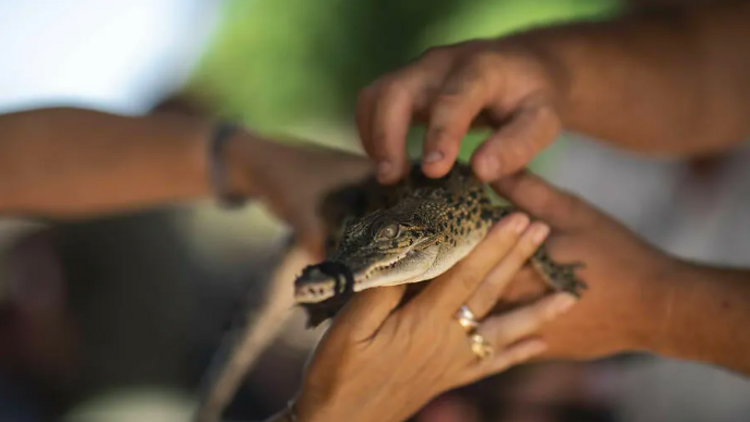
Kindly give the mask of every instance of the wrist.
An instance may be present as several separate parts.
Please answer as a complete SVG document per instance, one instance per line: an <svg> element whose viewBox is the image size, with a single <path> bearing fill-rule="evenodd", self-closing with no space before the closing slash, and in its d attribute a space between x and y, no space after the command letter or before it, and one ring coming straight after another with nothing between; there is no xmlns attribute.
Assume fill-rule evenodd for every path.
<svg viewBox="0 0 750 422"><path fill-rule="evenodd" d="M225 150L220 158L225 170L225 189L232 194L247 198L257 196L257 188L254 175L256 167L255 161L258 156L262 156L262 152L257 150L261 148L259 138L249 131L243 128L239 128L227 142Z"/></svg>
<svg viewBox="0 0 750 422"><path fill-rule="evenodd" d="M662 355L669 349L670 339L673 331L672 322L672 316L677 300L676 296L678 284L686 264L674 258L664 257L664 262L655 266L656 270L637 280L632 291L632 300L627 302L633 303L635 312L634 322L628 331L624 350L645 352Z"/></svg>
<svg viewBox="0 0 750 422"><path fill-rule="evenodd" d="M279 158L279 145L245 128L240 127L228 141L225 150L220 158L225 168L225 186L227 191L234 195L250 198L262 195L262 175L275 167L275 163Z"/></svg>
<svg viewBox="0 0 750 422"><path fill-rule="evenodd" d="M575 62L571 57L578 48L573 40L562 40L565 31L564 27L550 27L548 28L530 30L499 39L498 44L500 49L515 52L529 61L533 72L539 75L544 81L545 90L544 95L561 117L574 103L574 71L572 67Z"/></svg>

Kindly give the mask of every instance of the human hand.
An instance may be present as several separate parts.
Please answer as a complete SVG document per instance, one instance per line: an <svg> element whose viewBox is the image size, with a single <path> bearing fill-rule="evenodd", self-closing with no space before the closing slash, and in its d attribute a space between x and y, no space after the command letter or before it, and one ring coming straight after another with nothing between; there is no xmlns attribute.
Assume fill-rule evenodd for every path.
<svg viewBox="0 0 750 422"><path fill-rule="evenodd" d="M323 196L333 189L358 180L373 172L373 166L365 157L338 150L311 145L290 145L245 134L237 137L229 148L228 155L230 176L239 192L248 192L261 201L279 218L290 224L302 245L317 259L322 259L323 229L318 209Z"/></svg>
<svg viewBox="0 0 750 422"><path fill-rule="evenodd" d="M479 40L431 49L410 65L376 81L360 93L357 108L357 124L363 145L369 156L378 163L378 178L383 183L392 183L404 176L407 163L405 152L405 139L411 120L426 123L426 132L423 149L423 172L430 177L440 177L447 173L457 158L461 141L471 126L490 126L496 131L477 149L472 158L472 166L480 180L489 181L514 172L524 167L557 136L560 129L560 118L555 106L563 90L563 72L561 66L520 39L507 38L502 40Z"/></svg>
<svg viewBox="0 0 750 422"><path fill-rule="evenodd" d="M539 222L529 225L527 216L515 214L497 224L473 253L435 280L402 307L394 310L402 298L406 286L382 287L359 292L335 319L332 326L318 345L306 372L296 406L300 422L321 421L403 421L440 393L501 371L544 350L545 344L532 336L541 326L566 310L577 301L574 297L565 293L548 296L532 304L505 314L484 318L494 305L506 286L547 235L547 227ZM476 331L488 341L497 352L480 361L473 353L467 333L454 318L461 305L466 305L481 322Z"/></svg>
<svg viewBox="0 0 750 422"><path fill-rule="evenodd" d="M580 261L586 264L579 273L589 286L579 304L570 313L544 326L540 334L550 347L540 358L570 358L583 360L602 357L625 351L653 350L659 342L668 319L671 283L666 281L683 268L684 264L649 245L616 221L573 195L555 188L528 172L521 172L492 184L496 191L529 214L550 224L552 234L545 243L552 257L560 262ZM546 287L534 270L527 268L520 272L502 300L517 304L536 298Z"/></svg>

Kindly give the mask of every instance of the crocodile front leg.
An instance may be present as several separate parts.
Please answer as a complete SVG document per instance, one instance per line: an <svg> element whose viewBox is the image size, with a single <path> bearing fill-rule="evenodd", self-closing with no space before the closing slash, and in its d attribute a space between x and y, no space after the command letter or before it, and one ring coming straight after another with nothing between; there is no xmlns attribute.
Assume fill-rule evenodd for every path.
<svg viewBox="0 0 750 422"><path fill-rule="evenodd" d="M530 260L531 265L540 275L545 280L546 284L555 290L567 292L579 298L581 297L581 290L587 289L587 285L577 277L574 270L584 267L583 263L577 262L565 264L557 263L552 260L547 251L545 243L534 253Z"/></svg>
<svg viewBox="0 0 750 422"><path fill-rule="evenodd" d="M555 262L549 255L545 244L541 245L530 259L531 266L537 271L548 286L556 291L562 291L570 293L577 297L581 298L581 290L587 289L586 283L579 279L574 270L584 267L584 263L578 262L564 264ZM490 209L491 217L494 223L499 221L517 210L513 207L507 206L498 206Z"/></svg>

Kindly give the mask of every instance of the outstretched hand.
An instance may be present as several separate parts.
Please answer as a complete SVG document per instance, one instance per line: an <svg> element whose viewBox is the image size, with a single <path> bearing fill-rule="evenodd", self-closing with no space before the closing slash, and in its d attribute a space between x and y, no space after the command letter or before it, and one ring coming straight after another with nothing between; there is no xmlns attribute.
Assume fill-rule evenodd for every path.
<svg viewBox="0 0 750 422"><path fill-rule="evenodd" d="M492 184L496 191L532 216L548 223L553 231L546 244L551 255L559 262L582 261L586 266L578 272L590 287L584 293L580 304L568 314L546 325L541 332L541 337L550 345L543 357L586 359L602 357L625 351L653 350L668 319L669 290L673 285L664 281L684 265L652 247L616 221L575 196L554 187L531 173L524 171ZM518 280L513 282L503 300L519 303L537 297L545 287L535 272L528 269L519 273Z"/></svg>
<svg viewBox="0 0 750 422"><path fill-rule="evenodd" d="M499 372L542 352L547 345L533 335L539 328L572 306L577 299L565 293L548 296L529 305L504 314L486 317L508 284L547 235L548 228L540 223L529 224L528 217L517 213L496 225L473 253L436 279L403 307L396 309L406 287L400 286L375 288L358 293L337 317L317 348L308 367L297 403L298 419L305 422L350 420L387 422L404 420L440 393ZM463 304L467 306L480 322L476 332L485 338L495 351L488 358L480 359L472 352L470 336L454 317Z"/></svg>
<svg viewBox="0 0 750 422"><path fill-rule="evenodd" d="M378 165L378 178L383 183L393 183L405 175L407 163L405 145L408 128L413 121L425 123L427 128L423 149L423 170L429 177L440 177L448 172L457 158L461 141L472 126L488 126L496 130L477 150L472 158L472 167L479 178L488 181L510 174L526 166L536 155L553 141L560 131L560 120L555 106L562 90L558 66L522 43L508 40L478 40L432 49L410 65L377 80L360 93L357 109L357 124L363 145L368 154Z"/></svg>

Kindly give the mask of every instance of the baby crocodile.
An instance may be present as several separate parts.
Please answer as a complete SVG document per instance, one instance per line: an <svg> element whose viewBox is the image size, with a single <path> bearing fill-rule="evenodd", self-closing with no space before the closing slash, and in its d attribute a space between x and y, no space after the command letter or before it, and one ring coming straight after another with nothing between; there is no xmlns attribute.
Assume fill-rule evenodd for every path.
<svg viewBox="0 0 750 422"><path fill-rule="evenodd" d="M470 252L486 234L491 225L512 212L513 208L492 205L483 185L472 174L467 165L457 164L444 178L432 179L422 175L419 164L415 164L406 180L392 186L382 186L372 177L333 192L322 202L320 212L328 231L326 251L327 261L307 267L295 282L293 298L290 290L288 268L297 266L292 262L299 258L293 248L283 252L284 259L276 269L270 282L271 288L263 307L237 335L229 337L207 374L206 383L193 419L197 422L216 422L260 354L280 330L293 299L308 312L308 326L316 326L335 315L355 292L379 286L409 284L404 302L428 283L426 282L444 272ZM586 285L575 277L574 270L579 264L557 264L550 260L542 245L530 261L553 289L578 294Z"/></svg>
<svg viewBox="0 0 750 422"><path fill-rule="evenodd" d="M322 202L321 214L328 229L326 261L307 267L295 281L295 301L308 312L308 327L314 327L334 316L354 293L374 287L410 284L412 294L430 280L442 274L467 255L485 236L493 224L516 210L511 206L498 206L491 203L484 184L474 177L469 166L458 162L443 178L428 178L422 173L420 163L413 163L408 177L396 185L388 186L380 185L373 176L359 183L333 192ZM550 287L557 291L565 291L578 296L587 285L576 277L575 271L582 263L560 264L550 259L543 243L529 261Z"/></svg>

